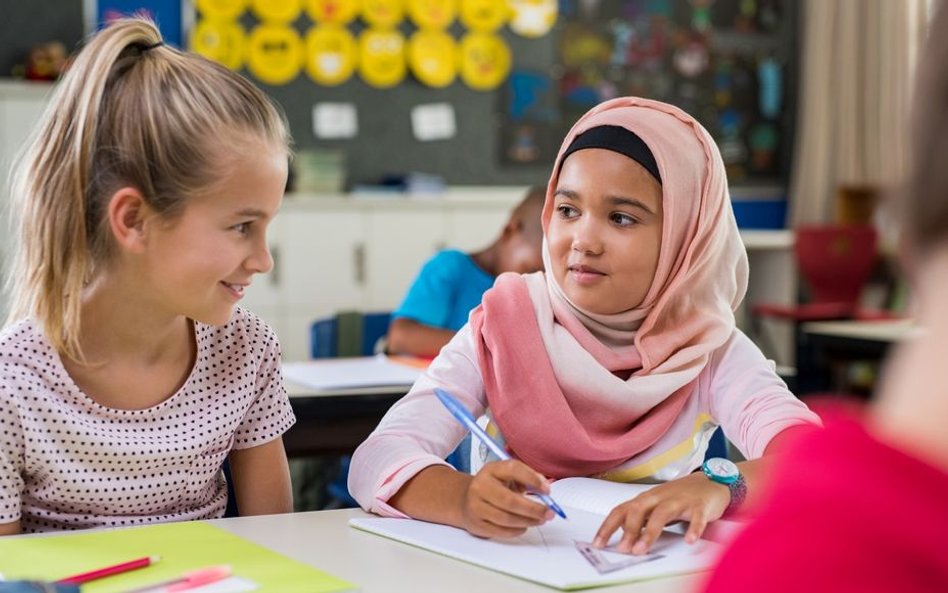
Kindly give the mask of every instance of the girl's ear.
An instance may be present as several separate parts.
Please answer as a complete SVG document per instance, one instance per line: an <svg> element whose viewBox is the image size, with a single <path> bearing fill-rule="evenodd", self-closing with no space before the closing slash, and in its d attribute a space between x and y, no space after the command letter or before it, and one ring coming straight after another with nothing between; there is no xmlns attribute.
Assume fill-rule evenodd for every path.
<svg viewBox="0 0 948 593"><path fill-rule="evenodd" d="M512 238L523 231L523 221L517 217L513 217L507 221L502 231L502 236L507 239Z"/></svg>
<svg viewBox="0 0 948 593"><path fill-rule="evenodd" d="M140 252L145 246L145 222L151 211L140 191L132 187L123 187L116 191L109 200L107 213L109 226L115 240L120 247L135 252Z"/></svg>

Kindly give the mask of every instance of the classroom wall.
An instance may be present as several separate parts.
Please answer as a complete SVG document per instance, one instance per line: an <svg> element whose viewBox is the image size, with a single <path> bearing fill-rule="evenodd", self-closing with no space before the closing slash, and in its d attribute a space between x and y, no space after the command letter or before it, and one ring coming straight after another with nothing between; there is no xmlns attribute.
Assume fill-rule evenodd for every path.
<svg viewBox="0 0 948 593"><path fill-rule="evenodd" d="M442 176L450 185L526 185L545 181L549 173L549 165L503 165L498 160L503 90L479 93L457 82L444 89L427 88L409 77L395 88L384 90L371 88L356 77L337 88L319 87L302 72L298 78L285 86L275 87L261 86L284 107L293 133L296 148L344 148L347 154L348 185L374 182L388 172L420 171ZM84 36L82 0L0 0L0 76L9 76L12 66L21 61L32 46L53 39L61 40L72 50ZM358 110L359 136L354 140L336 141L317 140L312 133L312 105L321 101L342 101L354 103ZM448 101L456 108L457 136L450 141L416 142L411 135L410 111L415 105ZM553 64L555 47L552 34L538 40L528 40L504 31L504 36L514 54L514 67L546 70Z"/></svg>
<svg viewBox="0 0 948 593"><path fill-rule="evenodd" d="M378 182L385 174L415 171L441 176L449 185L486 185L521 186L545 182L562 132L591 104L588 96L579 92L574 100L569 82L575 77L590 78L590 66L598 71L603 83L585 83L586 91L615 87L616 92L648 96L676 104L699 118L721 145L732 188L748 190L748 199L782 198L790 171L796 103L798 4L792 0L777 0L767 5L779 8L778 28L743 31L736 26L740 0L717 0L711 13L714 26L706 44L711 66L700 75L676 75L671 52L677 42L669 42L657 69L637 63L597 65L595 55L571 67L566 57L617 40L616 24L643 18L623 13L631 6L647 7L653 4L604 2L594 16L582 16L581 6L601 6L579 0L562 0L563 11L552 33L537 39L525 39L504 28L500 32L512 50L514 70L548 78L552 83L550 113L540 126L539 147L547 152L531 164L504 162L511 127L505 114L510 99L506 84L491 92L474 91L458 80L444 90L425 87L409 75L392 89L374 89L357 76L337 87L318 87L303 71L286 86L260 85L285 108L298 151L314 148L338 149L345 154L347 174L343 188ZM71 50L84 37L83 0L0 0L0 76L8 75L13 64L21 61L31 46L54 38L63 41ZM358 137L344 140L317 140L312 129L312 107L318 102L347 102L356 105L359 123ZM454 106L458 132L453 139L421 143L412 136L410 114L417 105L445 102ZM775 57L783 72L777 93L781 98L778 116L758 114L758 58ZM673 0L666 5L675 36L692 35L694 5L687 0ZM762 160L754 156L755 131L759 126L778 132L775 154ZM247 13L240 19L248 31L257 21ZM300 17L296 29L303 32L311 25L307 17ZM464 31L456 22L448 31L457 39ZM722 86L730 100L718 106ZM727 132L724 122L730 119L737 133ZM403 32L410 35L414 27L405 24Z"/></svg>

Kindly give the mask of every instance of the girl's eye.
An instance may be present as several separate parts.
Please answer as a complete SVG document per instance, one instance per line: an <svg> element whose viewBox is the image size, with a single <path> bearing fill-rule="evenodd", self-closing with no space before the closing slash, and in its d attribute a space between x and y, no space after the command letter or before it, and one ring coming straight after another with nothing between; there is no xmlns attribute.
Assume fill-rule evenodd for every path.
<svg viewBox="0 0 948 593"><path fill-rule="evenodd" d="M250 222L244 222L233 226L232 229L236 231L241 234L246 234L249 232Z"/></svg>
<svg viewBox="0 0 948 593"><path fill-rule="evenodd" d="M610 215L610 218L612 221L620 226L631 226L636 225L638 221L633 217L627 214L619 212L615 212Z"/></svg>
<svg viewBox="0 0 948 593"><path fill-rule="evenodd" d="M569 205L565 204L562 204L557 207L557 210L560 216L567 219L575 217L578 213L576 209Z"/></svg>

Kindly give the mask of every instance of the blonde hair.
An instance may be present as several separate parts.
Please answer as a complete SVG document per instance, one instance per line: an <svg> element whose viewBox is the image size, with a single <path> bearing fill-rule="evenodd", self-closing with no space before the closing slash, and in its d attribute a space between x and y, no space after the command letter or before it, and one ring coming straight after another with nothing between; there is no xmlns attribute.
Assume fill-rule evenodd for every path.
<svg viewBox="0 0 948 593"><path fill-rule="evenodd" d="M121 19L93 36L80 52L55 91L38 130L17 163L13 186L14 232L19 235L18 248L8 281L12 300L8 323L27 317L37 319L50 343L60 352L76 360L83 359L79 344L82 291L115 250L107 218L108 199L121 187L135 187L152 210L170 219L182 212L188 199L207 191L223 180L231 163L224 155L237 156L250 139L288 150L289 139L284 117L263 92L242 77L200 56L165 46L155 25L146 19Z"/></svg>

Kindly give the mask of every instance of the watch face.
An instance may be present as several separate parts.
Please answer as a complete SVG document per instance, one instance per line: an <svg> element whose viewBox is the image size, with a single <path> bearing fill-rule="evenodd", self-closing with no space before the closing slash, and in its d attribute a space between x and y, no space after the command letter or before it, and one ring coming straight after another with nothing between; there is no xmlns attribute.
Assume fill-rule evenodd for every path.
<svg viewBox="0 0 948 593"><path fill-rule="evenodd" d="M724 478L735 477L739 474L739 470L735 464L729 460L722 458L714 458L707 460L706 464L711 473L716 476Z"/></svg>

